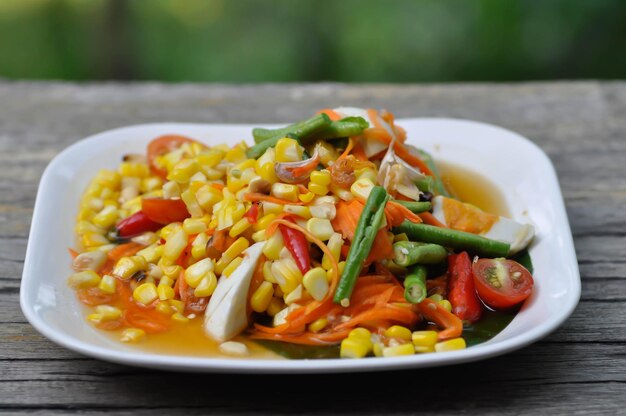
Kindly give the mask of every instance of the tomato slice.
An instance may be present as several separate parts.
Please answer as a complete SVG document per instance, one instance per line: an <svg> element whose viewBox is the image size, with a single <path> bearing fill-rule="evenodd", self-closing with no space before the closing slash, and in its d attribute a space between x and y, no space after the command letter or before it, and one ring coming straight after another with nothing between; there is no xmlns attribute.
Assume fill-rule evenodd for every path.
<svg viewBox="0 0 626 416"><path fill-rule="evenodd" d="M480 259L473 264L472 268L475 286L479 296L485 304L495 309L499 309L508 308L520 303L530 296L534 283L531 273L516 261L500 258L498 259Z"/></svg>
<svg viewBox="0 0 626 416"><path fill-rule="evenodd" d="M142 201L142 212L151 220L159 224L165 225L174 222L179 222L191 216L186 206L182 199L145 198Z"/></svg>
<svg viewBox="0 0 626 416"><path fill-rule="evenodd" d="M167 174L167 170L161 167L156 164L156 158L178 148L186 143L192 143L196 141L185 136L175 135L164 135L153 140L148 144L147 151L147 156L149 165L152 172L163 179L166 179Z"/></svg>

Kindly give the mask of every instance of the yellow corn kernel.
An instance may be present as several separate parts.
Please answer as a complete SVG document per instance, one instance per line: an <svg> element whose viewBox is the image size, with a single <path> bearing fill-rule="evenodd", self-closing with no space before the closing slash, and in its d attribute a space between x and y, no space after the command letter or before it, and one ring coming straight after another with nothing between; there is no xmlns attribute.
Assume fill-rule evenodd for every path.
<svg viewBox="0 0 626 416"><path fill-rule="evenodd" d="M314 183L319 185L326 186L330 185L331 181L331 178L330 173L328 170L324 169L325 170L311 172L310 177L310 182Z"/></svg>
<svg viewBox="0 0 626 416"><path fill-rule="evenodd" d="M270 260L278 260L280 257L280 250L284 247L284 243L283 238L280 232L275 232L266 242L262 250L264 255Z"/></svg>
<svg viewBox="0 0 626 416"><path fill-rule="evenodd" d="M286 204L283 209L284 211L285 212L293 214L305 219L310 218L311 218L311 213L308 206L303 206Z"/></svg>
<svg viewBox="0 0 626 416"><path fill-rule="evenodd" d="M435 302L439 302L444 299L443 298L440 294L435 294L428 297L428 298Z"/></svg>
<svg viewBox="0 0 626 416"><path fill-rule="evenodd" d="M129 279L136 273L147 269L147 263L145 259L141 256L132 256L128 257L123 257L119 259L114 268L112 274L122 279Z"/></svg>
<svg viewBox="0 0 626 416"><path fill-rule="evenodd" d="M277 215L273 213L269 213L264 215L258 219L256 223L253 226L253 230L258 231L266 229L272 221L273 222L277 217ZM282 210L282 206L280 206L281 208L281 212Z"/></svg>
<svg viewBox="0 0 626 416"><path fill-rule="evenodd" d="M144 193L153 191L161 189L163 182L159 177L152 176L150 177L143 178L140 184L140 191Z"/></svg>
<svg viewBox="0 0 626 416"><path fill-rule="evenodd" d="M76 225L75 230L76 233L81 235L86 233L89 232L93 232L99 234L103 234L105 231L100 228L95 226L94 224L89 221L85 220L79 220Z"/></svg>
<svg viewBox="0 0 626 416"><path fill-rule="evenodd" d="M135 301L144 305L148 305L159 298L159 296L156 285L153 283L143 283L135 288L133 292L133 297Z"/></svg>
<svg viewBox="0 0 626 416"><path fill-rule="evenodd" d="M452 306L450 302L446 299L444 299L440 301L439 300L438 304L449 312L453 311L452 310Z"/></svg>
<svg viewBox="0 0 626 416"><path fill-rule="evenodd" d="M201 166L206 167L214 167L220 163L223 160L225 152L216 148L212 148L202 152L196 156L196 160Z"/></svg>
<svg viewBox="0 0 626 416"><path fill-rule="evenodd" d="M270 282L264 281L261 284L253 294L250 300L251 308L256 312L261 313L266 311L269 306L274 294L273 286Z"/></svg>
<svg viewBox="0 0 626 416"><path fill-rule="evenodd" d="M94 182L102 186L110 189L114 189L118 187L121 179L120 175L117 172L109 170L103 170L105 169L99 171L97 175L94 179Z"/></svg>
<svg viewBox="0 0 626 416"><path fill-rule="evenodd" d="M340 261L342 262L338 262L338 273L340 277L345 267L346 262L344 261ZM327 271L327 280L330 282L332 279L332 271L330 267Z"/></svg>
<svg viewBox="0 0 626 416"><path fill-rule="evenodd" d="M402 344L383 348L383 357L392 357L408 355L414 355L415 353L414 347L412 343Z"/></svg>
<svg viewBox="0 0 626 416"><path fill-rule="evenodd" d="M412 335L411 331L407 328L399 325L395 325L388 328L384 333L385 336L389 338L395 338L407 341L411 340Z"/></svg>
<svg viewBox="0 0 626 416"><path fill-rule="evenodd" d="M242 218L236 223L235 223L229 231L229 236L232 237L236 237L238 236L245 231L252 225L247 218Z"/></svg>
<svg viewBox="0 0 626 416"><path fill-rule="evenodd" d="M103 266L107 259L106 253L99 251L91 251L82 253L75 257L72 262L72 267L75 271L92 270L98 270Z"/></svg>
<svg viewBox="0 0 626 416"><path fill-rule="evenodd" d="M277 215L283 212L283 205L281 204L271 202L263 201L262 204L263 212L265 216L270 215L268 214L273 214Z"/></svg>
<svg viewBox="0 0 626 416"><path fill-rule="evenodd" d="M155 307L155 309L159 312L165 315L172 315L175 311L171 304L165 301L160 301Z"/></svg>
<svg viewBox="0 0 626 416"><path fill-rule="evenodd" d="M146 334L144 330L137 328L127 328L122 331L120 341L125 342L138 342L145 338Z"/></svg>
<svg viewBox="0 0 626 416"><path fill-rule="evenodd" d="M189 318L185 316L181 313L179 312L175 312L171 317L172 320L181 323L185 323L189 322Z"/></svg>
<svg viewBox="0 0 626 416"><path fill-rule="evenodd" d="M169 173L167 177L168 180L177 182L178 183L188 183L193 175L198 171L199 167L195 160L191 159L183 159L175 165L173 169Z"/></svg>
<svg viewBox="0 0 626 416"><path fill-rule="evenodd" d="M298 194L299 196L298 188L296 185L280 183L274 183L271 188L271 195L278 198L293 202L298 202Z"/></svg>
<svg viewBox="0 0 626 416"><path fill-rule="evenodd" d="M204 213L196 198L195 193L191 188L181 193L181 198L184 202L188 211L193 218L202 217Z"/></svg>
<svg viewBox="0 0 626 416"><path fill-rule="evenodd" d="M363 358L368 354L369 350L367 346L361 339L353 338L349 338L342 339L340 350L340 358Z"/></svg>
<svg viewBox="0 0 626 416"><path fill-rule="evenodd" d="M98 285L99 289L106 293L112 294L115 293L116 289L116 280L113 276L109 275L103 275Z"/></svg>
<svg viewBox="0 0 626 416"><path fill-rule="evenodd" d="M355 171L355 175L357 180L360 179L368 179L374 183L378 182L377 181L377 172L372 168L362 168L364 169L359 169Z"/></svg>
<svg viewBox="0 0 626 416"><path fill-rule="evenodd" d="M164 246L162 258L163 257L173 263L181 255L188 243L188 237L182 227L178 226L166 237L166 242Z"/></svg>
<svg viewBox="0 0 626 416"><path fill-rule="evenodd" d="M276 156L276 162L292 162L302 160L303 150L296 140L289 138L282 138L277 141L275 148Z"/></svg>
<svg viewBox="0 0 626 416"><path fill-rule="evenodd" d="M458 350L465 349L467 344L463 338L455 338L451 339L445 341L439 342L435 344L435 352L442 352Z"/></svg>
<svg viewBox="0 0 626 416"><path fill-rule="evenodd" d="M335 232L331 223L328 219L312 218L306 222L306 228L309 232L322 241L328 241Z"/></svg>
<svg viewBox="0 0 626 416"><path fill-rule="evenodd" d="M125 177L136 177L143 178L149 176L150 173L149 168L145 163L135 162L121 162L119 166L118 170L121 175Z"/></svg>
<svg viewBox="0 0 626 416"><path fill-rule="evenodd" d="M381 343L381 342L378 342L374 343L372 348L373 352L376 357L382 357L383 355L384 344Z"/></svg>
<svg viewBox="0 0 626 416"><path fill-rule="evenodd" d="M349 335L348 336L352 338L361 339L369 341L371 340L371 333L368 329L360 327L359 327L350 331Z"/></svg>
<svg viewBox="0 0 626 416"><path fill-rule="evenodd" d="M200 232L195 238L192 244L191 249L191 253L192 257L196 260L200 259L206 256L206 248L209 238L205 232Z"/></svg>
<svg viewBox="0 0 626 416"><path fill-rule="evenodd" d="M262 271L263 271L264 280L275 285L277 282L271 271L272 262L270 261L265 261L263 265Z"/></svg>
<svg viewBox="0 0 626 416"><path fill-rule="evenodd" d="M240 237L233 243L230 246L222 255L216 264L215 269L218 274L222 274L225 268L238 256L245 250L249 247L249 243L247 239L243 237Z"/></svg>
<svg viewBox="0 0 626 416"><path fill-rule="evenodd" d="M114 320L120 318L122 315L122 310L116 307L108 305L98 305L95 312L101 316L101 321L104 322Z"/></svg>
<svg viewBox="0 0 626 416"><path fill-rule="evenodd" d="M179 276L183 269L181 266L177 265L167 264L163 262L164 258L160 259L158 265L164 275L174 280L176 280Z"/></svg>
<svg viewBox="0 0 626 416"><path fill-rule="evenodd" d="M351 185L350 190L352 194L356 197L361 198L365 200L368 198L371 191L375 185L370 179L365 178L361 179L358 179Z"/></svg>
<svg viewBox="0 0 626 416"><path fill-rule="evenodd" d="M308 203L312 201L316 195L312 192L308 192L301 194L299 194L298 197L301 202Z"/></svg>
<svg viewBox="0 0 626 416"><path fill-rule="evenodd" d="M206 258L195 263L187 268L184 273L184 278L186 283L193 288L196 288L200 283L208 274L214 270L214 265L213 260L209 258Z"/></svg>
<svg viewBox="0 0 626 416"><path fill-rule="evenodd" d="M274 163L266 163L256 168L256 173L264 180L271 184L278 182L278 178L275 172Z"/></svg>
<svg viewBox="0 0 626 416"><path fill-rule="evenodd" d="M315 300L320 301L327 295L329 288L328 280L327 279L326 272L322 267L317 267L311 269L303 276L302 283L307 292L312 296Z"/></svg>
<svg viewBox="0 0 626 416"><path fill-rule="evenodd" d="M328 324L328 320L325 318L319 318L308 325L309 332L310 331L316 333L322 331Z"/></svg>
<svg viewBox="0 0 626 416"><path fill-rule="evenodd" d="M290 305L302 299L303 293L303 289L302 285L298 284L295 289L294 289L283 297L286 305Z"/></svg>
<svg viewBox="0 0 626 416"><path fill-rule="evenodd" d="M173 299L175 295L175 291L174 290L171 286L165 285L160 283L157 287L158 298L162 301Z"/></svg>
<svg viewBox="0 0 626 416"><path fill-rule="evenodd" d="M282 300L276 297L273 297L270 302L268 308L267 306L266 312L269 316L273 317L278 313L284 308L284 304Z"/></svg>
<svg viewBox="0 0 626 416"><path fill-rule="evenodd" d="M325 185L321 185L314 183L310 182L307 187L309 191L316 195L321 196L328 194L329 190L329 187Z"/></svg>
<svg viewBox="0 0 626 416"><path fill-rule="evenodd" d="M169 301L169 303L172 309L176 312L182 313L183 312L185 307L185 303L182 301L173 299Z"/></svg>
<svg viewBox="0 0 626 416"><path fill-rule="evenodd" d="M230 276L241 264L243 260L243 258L241 257L237 257L227 265L224 269L222 273L223 276Z"/></svg>
<svg viewBox="0 0 626 416"><path fill-rule="evenodd" d="M214 272L209 272L200 282L197 286L194 291L194 296L199 297L204 297L211 296L215 290L217 283L217 278Z"/></svg>
<svg viewBox="0 0 626 416"><path fill-rule="evenodd" d="M336 196L345 201L350 201L354 199L354 195L351 192L351 191L340 187L332 183L329 187L330 191Z"/></svg>
<svg viewBox="0 0 626 416"><path fill-rule="evenodd" d="M333 255L334 259L338 261L340 257L341 249L343 245L343 236L339 233L333 233L329 239L328 238L327 246L332 255ZM331 266L331 260L326 253L324 254L322 260L322 267L326 270L330 270Z"/></svg>
<svg viewBox="0 0 626 416"><path fill-rule="evenodd" d="M183 223L183 230L189 235L204 233L207 229L207 224L203 221L197 218L186 218Z"/></svg>
<svg viewBox="0 0 626 416"><path fill-rule="evenodd" d="M93 232L88 232L83 235L81 241L82 245L87 249L109 244L109 240L103 235L99 233Z"/></svg>
<svg viewBox="0 0 626 416"><path fill-rule="evenodd" d="M225 155L224 154L224 159L229 162L238 162L242 161L246 159L246 155L245 151L242 147L236 146L238 147L234 147L227 151Z"/></svg>
<svg viewBox="0 0 626 416"><path fill-rule="evenodd" d="M303 276L293 260L289 259L281 259L272 263L271 272L278 283L281 290L286 294L288 294L299 286Z"/></svg>
<svg viewBox="0 0 626 416"><path fill-rule="evenodd" d="M89 270L84 271L73 274L69 277L67 282L69 286L75 289L81 289L96 286L100 283L101 278L96 272Z"/></svg>
<svg viewBox="0 0 626 416"><path fill-rule="evenodd" d="M167 276L162 276L159 281L159 285L170 286L168 287L173 287L174 282L175 283L173 279Z"/></svg>
<svg viewBox="0 0 626 416"><path fill-rule="evenodd" d="M415 348L415 352L419 353L434 352L434 347L437 341L437 331L416 331L412 333L412 342Z"/></svg>
<svg viewBox="0 0 626 416"><path fill-rule="evenodd" d="M156 263L160 258L163 252L163 245L153 244L137 252L137 255L142 257L149 263Z"/></svg>
<svg viewBox="0 0 626 416"><path fill-rule="evenodd" d="M98 324L102 322L103 322L102 315L101 315L97 313L93 313L88 315L87 315L86 319L90 322L94 324Z"/></svg>
<svg viewBox="0 0 626 416"><path fill-rule="evenodd" d="M267 239L266 230L260 230L256 232L251 236L251 237L253 241L258 242L266 241Z"/></svg>

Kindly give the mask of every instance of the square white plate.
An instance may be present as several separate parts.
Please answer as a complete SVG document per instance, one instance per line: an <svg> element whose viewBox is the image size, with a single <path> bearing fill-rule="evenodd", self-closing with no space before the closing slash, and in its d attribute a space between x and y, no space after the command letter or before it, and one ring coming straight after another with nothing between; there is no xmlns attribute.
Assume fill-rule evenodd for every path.
<svg viewBox="0 0 626 416"><path fill-rule="evenodd" d="M359 360L324 359L316 360L239 360L216 358L202 358L144 352L111 339L89 325L73 292L65 283L71 272L67 249L74 245L74 223L80 197L89 181L100 168L115 168L123 154L133 152L142 153L150 140L162 134L175 133L189 136L209 144L238 141L249 138L253 125L149 124L120 128L89 137L69 147L52 160L42 177L36 201L23 272L20 297L22 310L32 325L45 336L60 345L85 355L118 363L164 369L210 372L260 372L273 373L340 372L383 370L436 366L484 359L520 348L545 336L555 329L573 312L580 295L580 278L570 229L556 174L547 156L533 143L517 134L494 126L470 121L447 119L404 119L397 122L407 130L409 142L433 153L434 158L470 169L490 179L502 192L514 219L534 224L538 233L530 250L535 268L535 290L511 323L499 334L488 342L459 351L390 358L375 358Z"/></svg>

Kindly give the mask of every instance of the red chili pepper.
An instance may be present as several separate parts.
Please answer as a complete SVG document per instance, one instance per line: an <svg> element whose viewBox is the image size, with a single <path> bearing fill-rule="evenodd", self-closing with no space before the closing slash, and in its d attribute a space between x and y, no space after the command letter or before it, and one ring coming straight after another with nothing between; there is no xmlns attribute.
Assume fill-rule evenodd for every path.
<svg viewBox="0 0 626 416"><path fill-rule="evenodd" d="M304 274L311 269L310 264L311 264L309 250L309 246L305 236L302 232L290 228L282 225L278 226L283 238L285 246L289 251L293 257L299 270ZM294 220L290 218L284 218L292 221Z"/></svg>
<svg viewBox="0 0 626 416"><path fill-rule="evenodd" d="M119 222L116 227L119 236L126 238L138 235L148 231L155 231L161 228L162 225L150 219L144 212L141 210Z"/></svg>
<svg viewBox="0 0 626 416"><path fill-rule="evenodd" d="M244 216L248 221L250 224L254 224L258 221L259 209L259 204L257 203L253 203L249 210L244 214Z"/></svg>
<svg viewBox="0 0 626 416"><path fill-rule="evenodd" d="M448 256L449 273L448 286L448 299L452 306L453 313L463 320L474 322L480 319L483 309L482 305L476 294L472 272L472 266L471 261L467 252L463 252Z"/></svg>

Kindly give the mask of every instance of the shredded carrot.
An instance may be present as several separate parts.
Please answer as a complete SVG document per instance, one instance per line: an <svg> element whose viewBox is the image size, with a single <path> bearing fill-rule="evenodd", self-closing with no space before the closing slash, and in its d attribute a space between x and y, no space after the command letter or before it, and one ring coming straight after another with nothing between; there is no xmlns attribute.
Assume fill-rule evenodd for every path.
<svg viewBox="0 0 626 416"><path fill-rule="evenodd" d="M222 184L214 182L209 185L216 189L220 191L222 191L223 190L225 186Z"/></svg>
<svg viewBox="0 0 626 416"><path fill-rule="evenodd" d="M462 321L455 315L448 311L437 303L432 300L427 298L417 305L419 312L427 319L435 323L442 329L438 334L438 340L444 340L461 336L463 329Z"/></svg>
<svg viewBox="0 0 626 416"><path fill-rule="evenodd" d="M280 204L285 205L303 205L303 202L295 202L274 197L262 194L256 193L248 193L243 196L243 200L251 202L263 201Z"/></svg>
<svg viewBox="0 0 626 416"><path fill-rule="evenodd" d="M348 156L349 152L350 153L354 146L354 142L351 137L350 139L349 137L348 143L344 151L339 157L337 160L342 159Z"/></svg>
<svg viewBox="0 0 626 416"><path fill-rule="evenodd" d="M254 332L249 336L253 339L281 341L302 345L331 345L339 343L340 341L348 336L350 330L345 330L341 331L337 331L326 333L318 333L306 332L298 335L278 334L274 334L259 332Z"/></svg>
<svg viewBox="0 0 626 416"><path fill-rule="evenodd" d="M397 226L401 224L405 219L410 221L414 223L419 223L423 222L421 218L417 215L404 206L396 202L389 200L385 208L385 213L387 220L388 224L392 226Z"/></svg>
<svg viewBox="0 0 626 416"><path fill-rule="evenodd" d="M73 260L75 258L81 253L71 248L68 248L68 251Z"/></svg>
<svg viewBox="0 0 626 416"><path fill-rule="evenodd" d="M448 227L437 219L432 213L428 212L423 212L419 214L417 214L425 224L431 225L443 228L448 228Z"/></svg>
<svg viewBox="0 0 626 416"><path fill-rule="evenodd" d="M331 120L332 121L337 121L342 119L342 118L338 113L331 109L327 108L319 111L317 114L326 114Z"/></svg>
<svg viewBox="0 0 626 416"><path fill-rule="evenodd" d="M352 154L357 160L362 161L366 161L369 159L368 158L364 150L362 144L358 143L353 147L352 152Z"/></svg>

